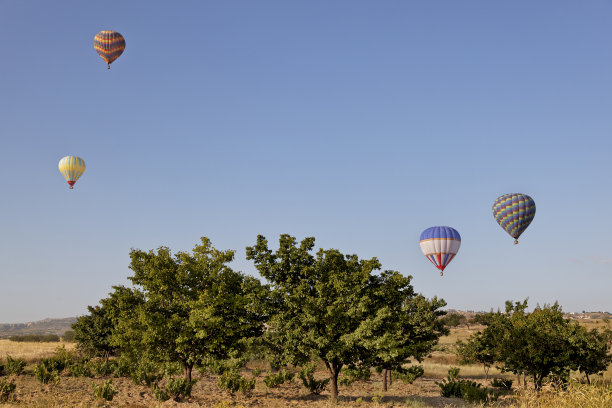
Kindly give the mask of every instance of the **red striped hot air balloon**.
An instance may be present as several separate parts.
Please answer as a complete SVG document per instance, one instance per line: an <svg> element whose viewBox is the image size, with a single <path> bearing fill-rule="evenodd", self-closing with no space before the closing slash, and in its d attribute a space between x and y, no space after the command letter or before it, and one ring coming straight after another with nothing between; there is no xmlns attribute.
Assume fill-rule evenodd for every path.
<svg viewBox="0 0 612 408"><path fill-rule="evenodd" d="M110 68L110 64L118 58L124 52L126 44L124 38L120 33L110 30L102 30L94 38L94 47L96 51L107 64L109 70Z"/></svg>

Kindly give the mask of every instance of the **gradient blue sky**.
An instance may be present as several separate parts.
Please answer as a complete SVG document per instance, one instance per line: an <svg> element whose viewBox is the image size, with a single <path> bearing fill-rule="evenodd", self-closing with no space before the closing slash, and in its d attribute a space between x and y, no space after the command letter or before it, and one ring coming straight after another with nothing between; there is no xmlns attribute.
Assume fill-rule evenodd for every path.
<svg viewBox="0 0 612 408"><path fill-rule="evenodd" d="M235 269L258 276L252 263L245 261L245 249L262 233L276 248L279 234L316 237L318 246L380 259L384 268L412 275L416 291L446 299L449 308L479 310L503 307L504 301L528 298L531 306L559 301L565 311L612 310L612 256L610 249L612 186L612 2L608 1L315 1L108 1L102 2L1 0L0 5L0 165L0 323L82 315L117 284L128 284L129 248L189 250L205 235L219 249L236 249ZM493 220L491 206L498 196L512 191L531 195L537 203L537 215L518 245ZM419 233L433 225L450 225L462 233L462 248L442 277L419 250ZM128 48L109 71L92 47L94 34L107 28L124 34ZM88 168L72 192L57 169L59 158L71 154L84 158Z"/></svg>

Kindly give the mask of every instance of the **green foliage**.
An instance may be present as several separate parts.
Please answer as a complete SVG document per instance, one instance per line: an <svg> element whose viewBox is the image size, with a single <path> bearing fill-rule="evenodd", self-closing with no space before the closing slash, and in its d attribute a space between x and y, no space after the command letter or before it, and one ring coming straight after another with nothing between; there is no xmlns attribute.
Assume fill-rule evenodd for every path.
<svg viewBox="0 0 612 408"><path fill-rule="evenodd" d="M179 402L186 398L191 396L192 388L197 381L193 380L190 381L185 378L170 378L162 388L157 384L154 385L153 392L156 399L160 401L165 401L171 398L175 401Z"/></svg>
<svg viewBox="0 0 612 408"><path fill-rule="evenodd" d="M111 401L116 393L114 386L110 378L101 385L97 385L94 383L92 383L93 391L93 396L98 399L102 399L107 401Z"/></svg>
<svg viewBox="0 0 612 408"><path fill-rule="evenodd" d="M365 381L369 379L371 375L370 367L366 366L357 366L353 368L346 367L341 370L341 374L345 377L339 378L338 384L343 386L347 386L357 381Z"/></svg>
<svg viewBox="0 0 612 408"><path fill-rule="evenodd" d="M256 298L262 296L263 288L256 279L234 271L226 265L234 260L234 250L221 251L212 247L210 240L203 237L200 244L195 246L193 253L179 252L173 255L167 247L161 247L154 251L132 250L130 267L135 274L129 278L135 286L131 293L141 301L133 304L129 313L116 315L112 320L112 344L119 346L122 352L134 356L145 355L157 362L180 362L187 379L191 380L192 367L205 365L206 360L225 360L238 357L246 351L250 338L258 336L262 333L264 317L256 309Z"/></svg>
<svg viewBox="0 0 612 408"><path fill-rule="evenodd" d="M60 340L59 336L52 334L44 334L46 335L38 334L30 334L26 335L16 335L9 337L9 340L17 342L59 342Z"/></svg>
<svg viewBox="0 0 612 408"><path fill-rule="evenodd" d="M330 377L323 380L316 380L314 377L314 373L316 369L316 364L312 363L314 364L309 364L302 367L299 373L299 376L304 386L313 394L317 395L324 391L330 381Z"/></svg>
<svg viewBox="0 0 612 408"><path fill-rule="evenodd" d="M63 359L59 358L60 359L53 357L49 358L46 358L41 360L39 365L43 366L46 370L50 372L53 371L57 372L58 374L62 372L64 370L65 366L65 362Z"/></svg>
<svg viewBox="0 0 612 408"><path fill-rule="evenodd" d="M401 368L397 370L392 371L393 378L398 379L407 384L411 384L418 378L424 375L424 370L422 366L418 365L416 366L412 366L406 369L405 368Z"/></svg>
<svg viewBox="0 0 612 408"><path fill-rule="evenodd" d="M160 380L163 376L160 372L160 367L154 362L147 358L143 358L134 363L131 372L131 379L135 385L139 385L143 384L149 387L154 383Z"/></svg>
<svg viewBox="0 0 612 408"><path fill-rule="evenodd" d="M67 330L61 337L61 339L65 342L74 342L75 340L75 334L74 330Z"/></svg>
<svg viewBox="0 0 612 408"><path fill-rule="evenodd" d="M493 378L491 385L494 387L501 388L507 390L511 390L512 388L512 383L513 383L512 379Z"/></svg>
<svg viewBox="0 0 612 408"><path fill-rule="evenodd" d="M448 398L453 397L461 398L471 403L485 403L496 398L487 388L483 388L480 384L470 380L459 379L459 369L456 367L449 369L447 378L442 380L442 382L435 382L441 388L441 396Z"/></svg>
<svg viewBox="0 0 612 408"><path fill-rule="evenodd" d="M93 373L92 373L89 365L89 361L86 359L78 359L73 361L66 366L66 370L69 375L73 377L86 377L90 378L93 377Z"/></svg>
<svg viewBox="0 0 612 408"><path fill-rule="evenodd" d="M571 369L579 371L585 375L588 383L590 384L590 375L601 373L605 371L612 361L612 354L609 353L612 342L612 331L605 329L601 333L596 329L589 331L585 328L577 324L570 325L570 351Z"/></svg>
<svg viewBox="0 0 612 408"><path fill-rule="evenodd" d="M467 318L463 314L459 313L449 313L442 317L441 316L441 320L444 325L448 327L456 327L467 322Z"/></svg>
<svg viewBox="0 0 612 408"><path fill-rule="evenodd" d="M132 361L126 358L119 358L114 361L114 366L113 377L130 377L132 371L133 365Z"/></svg>
<svg viewBox="0 0 612 408"><path fill-rule="evenodd" d="M7 354L6 358L7 360L5 368L7 374L17 374L17 375L22 373L26 365L26 361L22 358L13 358L9 355Z"/></svg>
<svg viewBox="0 0 612 408"><path fill-rule="evenodd" d="M36 379L43 384L55 383L59 382L59 374L57 370L49 369L50 363L45 363L43 359L43 361L35 366L34 370L34 374ZM46 359L50 361L52 359Z"/></svg>
<svg viewBox="0 0 612 408"><path fill-rule="evenodd" d="M117 364L115 360L108 360L99 358L95 358L90 360L88 365L89 367L95 375L102 377L108 376L114 373L116 368Z"/></svg>
<svg viewBox="0 0 612 408"><path fill-rule="evenodd" d="M291 372L285 369L283 369L276 373L269 372L267 376L264 378L264 382L267 387L271 388L275 388L282 384L286 382L292 382L296 374Z"/></svg>
<svg viewBox="0 0 612 408"><path fill-rule="evenodd" d="M0 379L0 402L6 402L14 400L14 394L16 386L13 380L9 380L5 378Z"/></svg>
<svg viewBox="0 0 612 408"><path fill-rule="evenodd" d="M271 292L263 307L270 316L268 323L270 329L264 335L264 340L272 345L282 359L281 364L304 365L315 356L326 364L331 384L331 399L337 399L337 380L342 367L360 365L374 367L378 365L394 368L406 363L411 356L421 358L435 344L444 327L438 320L437 309L446 303L437 300L429 302L415 294L410 284L411 278L394 271L375 273L381 266L378 259L360 260L357 255L345 255L334 249L320 249L313 257L314 237L305 238L299 244L294 237L284 234L279 239L279 248L275 253L269 249L267 240L260 234L254 247L247 247L247 259L253 260L260 274L270 282Z"/></svg>
<svg viewBox="0 0 612 408"><path fill-rule="evenodd" d="M218 386L220 389L224 389L228 390L232 394L238 391L247 394L255 388L255 378L248 379L240 375L239 371L232 370L224 372L219 378L218 381Z"/></svg>

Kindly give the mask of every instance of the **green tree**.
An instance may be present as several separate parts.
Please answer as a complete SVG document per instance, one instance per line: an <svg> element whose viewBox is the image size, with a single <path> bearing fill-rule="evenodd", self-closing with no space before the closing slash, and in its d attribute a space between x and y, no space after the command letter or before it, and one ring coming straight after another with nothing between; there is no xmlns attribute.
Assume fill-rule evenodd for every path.
<svg viewBox="0 0 612 408"><path fill-rule="evenodd" d="M610 343L612 339L612 332L607 329L600 333L597 329L590 331L574 322L570 326L571 331L569 340L571 349L571 368L584 373L588 384L591 383L589 375L598 374L605 371L612 361L612 355L610 354Z"/></svg>
<svg viewBox="0 0 612 408"><path fill-rule="evenodd" d="M449 313L440 318L442 319L441 320L445 326L452 328L452 327L456 327L462 324L466 324L467 320L466 316L460 313Z"/></svg>
<svg viewBox="0 0 612 408"><path fill-rule="evenodd" d="M257 280L234 271L226 265L234 259L234 250L222 251L215 249L208 238L203 237L200 244L195 246L193 253L179 252L173 256L169 248L161 247L156 251L131 250L131 268L135 274L129 278L145 301L138 306L132 318L120 319L116 339L122 350L130 350L159 362L178 362L182 365L185 378L190 382L193 367L211 359L225 359L238 356L243 352L247 339L262 334L264 316L256 312L257 296L263 296L263 289Z"/></svg>
<svg viewBox="0 0 612 408"><path fill-rule="evenodd" d="M282 342L283 362L303 366L315 356L322 360L328 371L331 389L331 398L334 403L338 395L338 376L343 366L371 365L384 359L385 350L400 349L403 359L408 355L416 355L428 347L429 335L423 335L422 346L416 346L407 341L400 329L409 327L418 334L420 326L406 319L398 324L398 315L404 304L415 296L409 278L401 276L398 272L390 271L374 274L381 267L378 259L361 260L355 255L345 255L334 249L325 250L321 249L313 257L314 237L305 238L298 246L295 238L285 234L280 236L280 248L274 253L268 247L267 239L259 235L256 244L246 249L247 259L253 260L260 274L271 283L269 331L265 334L268 340ZM438 308L444 301L436 301L432 304L422 305L423 311ZM398 342L388 331L404 336ZM392 366L398 362L389 357L386 361ZM378 347L382 335L384 345Z"/></svg>

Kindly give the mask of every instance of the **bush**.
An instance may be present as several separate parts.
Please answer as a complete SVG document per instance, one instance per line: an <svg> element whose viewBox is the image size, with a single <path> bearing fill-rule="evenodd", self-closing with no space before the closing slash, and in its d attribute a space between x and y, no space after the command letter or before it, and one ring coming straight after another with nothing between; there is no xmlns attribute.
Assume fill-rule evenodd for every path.
<svg viewBox="0 0 612 408"><path fill-rule="evenodd" d="M441 388L441 396L449 398L454 397L461 398L471 403L485 403L498 397L490 393L487 388L482 388L481 385L473 381L460 379L458 378L459 374L459 369L455 367L448 370L448 377L441 382L435 382Z"/></svg>
<svg viewBox="0 0 612 408"><path fill-rule="evenodd" d="M43 384L55 383L59 382L59 374L57 370L51 370L42 362L35 366L34 370L35 378Z"/></svg>
<svg viewBox="0 0 612 408"><path fill-rule="evenodd" d="M218 387L222 389L227 389L232 394L238 391L246 394L253 390L255 386L255 378L248 379L241 376L237 370L231 370L223 373L219 378L218 383Z"/></svg>
<svg viewBox="0 0 612 408"><path fill-rule="evenodd" d="M75 332L72 330L67 330L62 337L62 340L66 342L74 342L75 336Z"/></svg>
<svg viewBox="0 0 612 408"><path fill-rule="evenodd" d="M161 401L165 401L171 397L174 401L178 402L182 401L185 397L190 397L193 385L198 381L196 380L192 380L190 381L183 377L177 378L172 378L167 381L163 389L156 386L154 388L154 394L157 399Z"/></svg>
<svg viewBox="0 0 612 408"><path fill-rule="evenodd" d="M44 366L47 371L55 371L59 374L60 373L64 370L65 366L65 364L63 360L54 358L52 357L53 358L48 358L42 359L39 365L40 365Z"/></svg>
<svg viewBox="0 0 612 408"><path fill-rule="evenodd" d="M314 377L314 372L316 368L316 364L308 364L300 369L299 376L302 381L304 386L312 393L317 395L324 391L326 387L330 380L329 378L322 380L316 380Z"/></svg>
<svg viewBox="0 0 612 408"><path fill-rule="evenodd" d="M424 375L424 370L422 366L412 366L407 369L396 370L392 372L393 378L398 379L405 383L412 384L416 379Z"/></svg>
<svg viewBox="0 0 612 408"><path fill-rule="evenodd" d="M93 375L89 367L89 363L87 359L80 359L82 360L72 361L68 366L67 364L66 370L70 376L75 377L87 377L91 378Z"/></svg>
<svg viewBox="0 0 612 408"><path fill-rule="evenodd" d="M351 368L347 367L343 368L341 372L345 376L339 379L339 385L347 386L357 381L365 381L369 379L371 375L370 368L368 367L359 367Z"/></svg>
<svg viewBox="0 0 612 408"><path fill-rule="evenodd" d="M6 379L0 379L0 402L6 402L10 400L14 400L14 394L16 387L15 383L11 380L10 382Z"/></svg>
<svg viewBox="0 0 612 408"><path fill-rule="evenodd" d="M115 359L114 371L113 373L114 377L128 377L131 375L133 367L132 363L127 359L125 358L120 358L116 360Z"/></svg>
<svg viewBox="0 0 612 408"><path fill-rule="evenodd" d="M148 359L144 358L132 365L131 376L132 381L135 385L139 385L143 384L149 387L154 383L158 381L162 378L160 371L159 366L154 363Z"/></svg>
<svg viewBox="0 0 612 408"><path fill-rule="evenodd" d="M271 388L275 388L282 384L286 382L292 382L296 374L290 372L284 369L276 373L270 373L264 378L264 382L267 387Z"/></svg>
<svg viewBox="0 0 612 408"><path fill-rule="evenodd" d="M103 399L107 401L112 401L113 398L116 392L111 379L106 381L101 385L97 385L94 383L92 383L94 397L99 399Z"/></svg>
<svg viewBox="0 0 612 408"><path fill-rule="evenodd" d="M26 361L22 358L17 358L15 359L11 357L11 356L7 354L7 362L5 366L5 371L6 369L7 374L21 374L26 365Z"/></svg>
<svg viewBox="0 0 612 408"><path fill-rule="evenodd" d="M511 390L512 388L512 379L505 379L493 378L491 385L494 387L501 388L507 390Z"/></svg>
<svg viewBox="0 0 612 408"><path fill-rule="evenodd" d="M90 360L88 365L92 372L99 376L103 377L108 376L114 373L116 367L116 363L114 360L94 359Z"/></svg>
<svg viewBox="0 0 612 408"><path fill-rule="evenodd" d="M41 335L39 334L31 334L29 335L16 335L9 337L9 340L17 342L59 342L60 340L59 336L52 334Z"/></svg>

